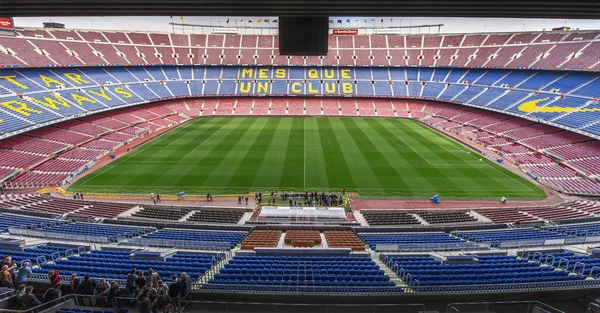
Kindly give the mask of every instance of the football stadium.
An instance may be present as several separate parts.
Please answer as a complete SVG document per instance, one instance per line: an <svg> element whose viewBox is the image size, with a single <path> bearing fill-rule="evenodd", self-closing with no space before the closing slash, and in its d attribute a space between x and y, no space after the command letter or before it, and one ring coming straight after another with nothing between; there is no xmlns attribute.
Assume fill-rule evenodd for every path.
<svg viewBox="0 0 600 313"><path fill-rule="evenodd" d="M0 312L114 313L181 312L551 312L600 312L600 25L594 29L560 27L551 29L491 31L475 28L452 32L442 24L406 25L396 18L330 17L325 21L324 53L292 52L305 39L289 39L291 17L222 17L218 19L170 16L167 31L131 27L70 25L68 18L34 27L25 19L0 17Z"/></svg>

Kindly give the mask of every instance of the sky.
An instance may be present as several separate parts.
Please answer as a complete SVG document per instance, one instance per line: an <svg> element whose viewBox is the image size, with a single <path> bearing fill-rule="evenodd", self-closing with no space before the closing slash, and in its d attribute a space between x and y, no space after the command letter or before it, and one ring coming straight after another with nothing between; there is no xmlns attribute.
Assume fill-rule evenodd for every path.
<svg viewBox="0 0 600 313"><path fill-rule="evenodd" d="M478 18L400 17L330 17L330 25L337 28L392 27L434 24L444 24L440 29L441 33L499 32L534 31L549 30L556 27L568 26L574 29L600 29L600 20L514 19L490 18ZM36 17L14 17L16 27L41 27L43 22L55 22L65 24L66 28L116 30L175 32L182 32L182 29L174 29L169 23L173 20L168 15L164 17ZM182 20L179 16L172 18L177 23L182 22L188 24L222 27L249 27L276 28L278 24L273 22L277 17L190 17L184 16ZM438 33L438 27L430 28L411 28L410 33ZM202 28L195 28L193 32L202 32ZM187 27L186 32L190 32L191 27ZM408 29L402 32L409 33ZM249 20L253 21L250 25ZM260 24L256 23L261 20Z"/></svg>

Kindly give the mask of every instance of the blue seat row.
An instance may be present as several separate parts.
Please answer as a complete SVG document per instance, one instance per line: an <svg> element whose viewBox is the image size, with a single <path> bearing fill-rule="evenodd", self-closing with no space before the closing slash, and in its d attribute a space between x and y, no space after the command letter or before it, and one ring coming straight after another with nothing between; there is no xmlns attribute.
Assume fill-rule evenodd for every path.
<svg viewBox="0 0 600 313"><path fill-rule="evenodd" d="M0 214L0 232L7 232L9 227L16 227L20 228L24 227L29 228L36 226L37 227L47 227L64 223L63 221L33 217L12 215L8 214Z"/></svg>

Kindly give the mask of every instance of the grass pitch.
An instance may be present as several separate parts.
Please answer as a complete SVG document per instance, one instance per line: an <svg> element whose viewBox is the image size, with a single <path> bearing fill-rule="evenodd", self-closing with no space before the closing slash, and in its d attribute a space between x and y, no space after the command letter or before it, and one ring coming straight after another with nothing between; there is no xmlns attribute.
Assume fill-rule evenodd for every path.
<svg viewBox="0 0 600 313"><path fill-rule="evenodd" d="M505 196L515 198L541 199L546 196L537 186L436 132L415 121L406 119L363 118L205 117L190 122L166 134L78 180L70 189L74 191L118 193L150 193L175 194L183 190L186 194L235 194L253 191L340 191L343 187L362 196L376 197L425 198L437 193L442 198L468 198L479 199Z"/></svg>

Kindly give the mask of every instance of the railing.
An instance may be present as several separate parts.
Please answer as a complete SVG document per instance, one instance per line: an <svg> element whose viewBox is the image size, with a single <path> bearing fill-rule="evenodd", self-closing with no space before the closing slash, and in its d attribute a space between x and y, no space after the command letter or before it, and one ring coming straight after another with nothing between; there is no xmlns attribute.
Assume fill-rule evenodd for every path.
<svg viewBox="0 0 600 313"><path fill-rule="evenodd" d="M185 296L182 300L182 306L185 306L185 311L195 312L208 310L218 312L237 312L250 310L264 312L286 312L291 310L295 312L326 313L332 311L340 311L340 309L358 307L366 311L375 313L396 311L394 312L417 313L426 311L425 305L421 303L385 304L331 304L327 303L321 304L295 303L253 302L192 301L187 300ZM97 308L102 311L106 310L105 301L111 300L110 305L118 307L127 307L136 306L137 302L136 298L130 297L117 297L113 298L99 297L89 295L71 294L41 305L28 309L23 310L7 309L0 309L1 313L32 313L52 308L52 311L58 310L62 307L75 308L83 306L87 309L93 308Z"/></svg>
<svg viewBox="0 0 600 313"><path fill-rule="evenodd" d="M586 311L586 313L600 313L600 304L598 303L598 299L596 299L596 302L590 302Z"/></svg>
<svg viewBox="0 0 600 313"><path fill-rule="evenodd" d="M248 311L276 313L281 312L302 312L319 313L338 312L348 310L357 311L357 307L362 312L373 312L371 313L386 312L419 313L426 312L426 308L424 304L417 303L409 304L400 304L396 303L392 304L319 304L297 303L271 303L249 302L232 302L210 301L184 301L186 305L186 309L205 309L209 306L213 312L235 312Z"/></svg>
<svg viewBox="0 0 600 313"><path fill-rule="evenodd" d="M28 276L28 280L31 281L45 282L49 282L48 275L49 274L39 273L33 273ZM110 278L110 279L102 277L91 276L90 279L95 279L93 280L98 281L101 279L105 279L108 281L115 281L121 286L125 286L126 284L126 279L118 279ZM61 279L64 285L69 284L71 281L71 276L61 276ZM81 281L82 281L83 277L81 276L77 278Z"/></svg>
<svg viewBox="0 0 600 313"><path fill-rule="evenodd" d="M502 301L498 302L479 302L457 303L451 303L447 305L445 313L475 312L473 311L484 313L494 313L498 311L497 309L503 307L503 310L500 311L526 313L535 313L539 312L550 313L566 313L547 304L537 301Z"/></svg>
<svg viewBox="0 0 600 313"><path fill-rule="evenodd" d="M115 237L101 236L81 235L69 233L64 233L41 230L28 229L13 227L9 227L9 233L15 235L22 235L26 236L46 238L68 240L72 240L88 242L94 242L105 243L116 242L119 240Z"/></svg>
<svg viewBox="0 0 600 313"><path fill-rule="evenodd" d="M216 284L212 283L204 284L193 284L192 289L200 292L213 293L229 293L270 294L323 294L340 296L361 294L362 295L383 295L404 296L417 294L477 294L522 291L569 290L591 289L600 287L600 280L580 280L545 282L468 285L442 285L422 286L419 281L411 278L411 281L414 281L413 286L372 286L346 287L338 286L272 285L244 284Z"/></svg>
<svg viewBox="0 0 600 313"><path fill-rule="evenodd" d="M377 244L375 248L376 251L380 252L384 251L385 252L400 252L404 251L408 252L415 251L421 251L425 252L434 251L467 250L482 249L489 249L490 247L489 243L453 242L455 243L432 243L410 244Z"/></svg>
<svg viewBox="0 0 600 313"><path fill-rule="evenodd" d="M166 239L144 238L132 238L127 241L128 245L129 244L144 246L166 247L181 248L195 249L216 250L230 249L232 243L226 242L216 242L200 241L184 240Z"/></svg>

